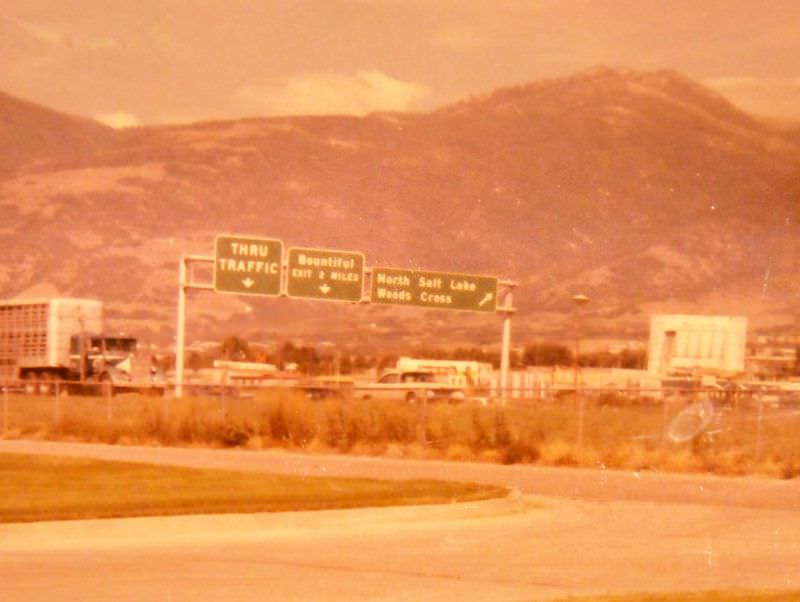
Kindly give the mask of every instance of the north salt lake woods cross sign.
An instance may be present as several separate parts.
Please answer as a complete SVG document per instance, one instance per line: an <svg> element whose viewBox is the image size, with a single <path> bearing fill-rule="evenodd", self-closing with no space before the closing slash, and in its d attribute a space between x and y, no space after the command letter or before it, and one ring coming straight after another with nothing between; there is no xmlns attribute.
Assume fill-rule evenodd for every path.
<svg viewBox="0 0 800 602"><path fill-rule="evenodd" d="M371 303L414 306L443 309L494 312L497 307L498 279L493 277L454 273L379 267L374 267L372 271L371 290Z"/></svg>

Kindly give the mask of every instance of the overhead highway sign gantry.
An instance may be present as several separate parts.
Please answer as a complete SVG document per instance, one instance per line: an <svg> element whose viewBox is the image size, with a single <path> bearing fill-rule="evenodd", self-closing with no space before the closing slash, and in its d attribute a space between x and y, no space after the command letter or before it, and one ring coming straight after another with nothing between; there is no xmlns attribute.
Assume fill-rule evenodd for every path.
<svg viewBox="0 0 800 602"><path fill-rule="evenodd" d="M504 399L508 391L510 363L511 318L515 311L512 300L512 291L518 283L481 275L385 267L376 267L366 270L364 253L320 248L289 247L285 254L282 240L254 236L224 234L214 239L214 256L182 254L179 266L178 309L177 313L175 397L182 397L184 379L185 331L187 294L189 290L211 290L222 293L273 296L286 296L298 298L358 302L502 314L501 372L500 385L501 395ZM212 267L197 274L193 268L201 264ZM365 288L365 276L369 274L369 286ZM209 270L212 274L212 282L207 282Z"/></svg>

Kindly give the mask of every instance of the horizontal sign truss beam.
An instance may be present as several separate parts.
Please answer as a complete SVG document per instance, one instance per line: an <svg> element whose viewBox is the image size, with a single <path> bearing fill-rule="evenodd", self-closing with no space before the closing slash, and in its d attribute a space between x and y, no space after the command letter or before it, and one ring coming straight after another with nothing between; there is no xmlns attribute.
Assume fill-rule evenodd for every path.
<svg viewBox="0 0 800 602"><path fill-rule="evenodd" d="M188 289L207 290L214 290L213 282L199 282L193 279L191 270L192 264L205 264L214 266L214 257L205 255L194 254L182 255L182 262L187 266L188 270L186 281L180 282L182 286ZM495 311L498 313L514 313L517 311L509 302L509 293L519 285L516 281L508 280L498 280L498 306ZM371 304L371 300L369 292L372 273L372 267L366 267L364 271L368 285L369 286L365 286L365 291L360 300L353 302L364 304ZM282 262L282 268L285 273L288 269L288 261ZM283 286L280 296L287 297L285 286Z"/></svg>

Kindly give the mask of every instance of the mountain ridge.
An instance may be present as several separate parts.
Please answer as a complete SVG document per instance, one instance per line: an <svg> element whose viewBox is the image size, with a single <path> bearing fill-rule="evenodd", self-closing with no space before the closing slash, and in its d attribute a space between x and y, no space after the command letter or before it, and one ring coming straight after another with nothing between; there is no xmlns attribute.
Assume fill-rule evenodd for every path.
<svg viewBox="0 0 800 602"><path fill-rule="evenodd" d="M376 113L364 117L330 116L256 118L108 131L104 126L79 130L89 137L79 153L56 145L32 154L0 178L0 211L11 246L10 261L0 269L0 297L17 295L45 283L62 293L105 298L114 322L162 341L171 338L179 254L209 253L215 232L236 232L282 238L289 245L350 249L366 252L368 264L493 274L520 282L515 298L519 336L562 336L571 329L571 296L578 290L591 296L589 325L597 334L642 337L649 312L681 309L752 312L756 327L795 326L797 303L800 143L793 133L759 121L689 78L671 71L643 72L597 68L568 77L505 88L424 114ZM373 337L377 323L383 341L492 341L497 333L480 317L421 312L434 326L422 328L419 311L259 301L198 294L195 337L212 338L233 329L252 336ZM43 246L24 234L39 231L50 243ZM260 324L267 317L278 316L277 332ZM81 140L70 120L65 132ZM8 129L0 128L0 141L6 146ZM0 124L4 123L6 103L0 102ZM12 163L3 152L0 165Z"/></svg>
<svg viewBox="0 0 800 602"><path fill-rule="evenodd" d="M65 154L80 157L108 146L115 137L112 129L89 118L70 116L12 96L0 91L0 141L5 149L0 155L0 175L10 175L23 166L48 160L55 156Z"/></svg>

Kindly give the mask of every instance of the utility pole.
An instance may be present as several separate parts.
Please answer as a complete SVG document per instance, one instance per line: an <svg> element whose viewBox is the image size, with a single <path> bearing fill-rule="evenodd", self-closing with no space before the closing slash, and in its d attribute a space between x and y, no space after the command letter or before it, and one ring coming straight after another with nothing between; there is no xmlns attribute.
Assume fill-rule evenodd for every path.
<svg viewBox="0 0 800 602"><path fill-rule="evenodd" d="M575 345L574 368L574 387L576 399L578 403L578 426L577 449L579 460L582 454L584 424L585 402L580 390L581 385L580 370L580 342L582 326L582 308L591 300L585 295L581 294L577 294L572 297L575 307Z"/></svg>

